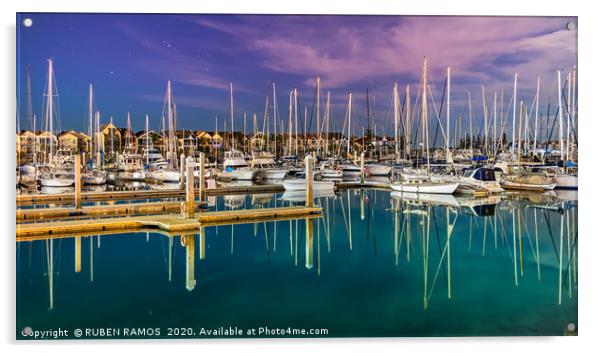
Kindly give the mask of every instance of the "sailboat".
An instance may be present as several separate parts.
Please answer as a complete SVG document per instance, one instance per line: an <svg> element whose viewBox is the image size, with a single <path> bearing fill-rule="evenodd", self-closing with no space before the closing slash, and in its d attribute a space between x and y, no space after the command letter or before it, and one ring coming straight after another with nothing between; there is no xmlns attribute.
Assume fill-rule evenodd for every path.
<svg viewBox="0 0 602 353"><path fill-rule="evenodd" d="M175 135L176 123L175 103L173 102L173 98L171 86L171 81L167 82L166 102L168 129L168 137L167 146L168 150L167 154L168 158L168 165L162 165L157 169L150 171L147 175L152 179L161 182L180 182L180 172L178 169L178 159L177 155L178 149L178 142Z"/></svg>
<svg viewBox="0 0 602 353"><path fill-rule="evenodd" d="M398 174L400 180L391 183L391 188L396 191L404 192L417 193L448 194L453 194L459 186L458 181L449 181L439 178L432 178L430 174L430 166L428 140L428 121L427 98L427 59L425 56L422 72L422 121L423 135L425 140L423 143L426 149L426 154L427 168L425 174L419 173L412 174L404 173Z"/></svg>
<svg viewBox="0 0 602 353"><path fill-rule="evenodd" d="M233 180L253 180L256 171L252 168L249 168L242 152L235 149L234 129L233 125L234 119L233 92L233 86L230 82L230 109L231 131L231 150L225 152L223 164L223 172L218 175L219 178Z"/></svg>
<svg viewBox="0 0 602 353"><path fill-rule="evenodd" d="M54 123L54 98L55 94L54 90L55 86L54 78L53 63L53 59L48 59L48 73L45 108L45 117L47 125L51 134L50 143L50 149L48 155L48 170L40 176L40 185L47 187L63 187L75 185L74 173L68 170L71 154L61 149L55 157L54 145L54 141L52 137Z"/></svg>
<svg viewBox="0 0 602 353"><path fill-rule="evenodd" d="M82 178L83 184L90 185L102 185L106 183L106 172L101 170L100 169L100 151L99 126L100 114L98 111L93 116L93 85L90 83L89 90L88 115L89 133L90 138L91 138L89 147L90 155L90 167L88 171L83 173ZM93 156L97 156L95 165L93 161Z"/></svg>

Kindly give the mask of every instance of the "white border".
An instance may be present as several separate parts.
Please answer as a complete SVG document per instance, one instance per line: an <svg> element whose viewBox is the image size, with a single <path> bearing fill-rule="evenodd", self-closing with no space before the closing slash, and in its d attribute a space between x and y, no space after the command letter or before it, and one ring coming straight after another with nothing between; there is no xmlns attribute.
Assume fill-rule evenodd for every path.
<svg viewBox="0 0 602 353"><path fill-rule="evenodd" d="M4 286L0 292L3 316L1 320L2 343L8 351L82 352L105 352L110 344L126 348L139 345L147 352L164 352L172 345L177 345L176 350L185 352L239 350L244 348L254 351L330 351L337 349L353 352L374 351L387 351L504 352L527 349L549 352L570 352L600 345L596 338L600 315L600 267L601 235L596 231L600 226L598 209L601 198L596 176L599 172L594 158L602 130L599 123L601 116L594 108L600 100L594 96L600 93L600 32L600 13L596 7L572 1L547 0L543 2L530 2L522 0L486 1L451 0L395 1L389 0L348 0L296 1L292 2L261 0L204 1L180 0L158 1L116 1L20 0L9 3L1 2L3 52L2 65L1 103L3 124L2 165L8 165L0 175L0 184L4 190L0 212L4 227L2 238L2 257ZM578 16L579 44L580 172L580 190L579 227L581 234L579 245L579 337L541 338L503 338L363 339L270 340L188 341L111 341L95 342L87 341L22 343L14 341L15 326L15 267L13 182L15 114L15 14L21 12L120 12L239 13L267 13L408 14L481 15L531 15Z"/></svg>

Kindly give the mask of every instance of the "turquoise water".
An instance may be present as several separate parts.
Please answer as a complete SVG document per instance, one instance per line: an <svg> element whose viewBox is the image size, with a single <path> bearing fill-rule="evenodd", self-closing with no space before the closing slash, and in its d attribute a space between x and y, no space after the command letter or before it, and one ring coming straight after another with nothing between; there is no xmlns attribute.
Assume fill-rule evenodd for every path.
<svg viewBox="0 0 602 353"><path fill-rule="evenodd" d="M371 190L343 192L317 200L324 209L324 218L203 228L204 235L169 236L156 233L133 233L33 241L17 243L17 338L24 338L20 332L25 326L37 331L65 329L73 339L73 329L119 329L116 338L233 337L225 334L240 329L243 337L454 336L511 335L564 335L571 324L577 325L577 203L553 197L521 197L489 199L490 205L469 207L470 200L451 198L424 203L405 197L394 197L388 192ZM278 195L219 198L214 208L220 209L280 206L292 204ZM293 329L326 329L307 335ZM76 272L76 254L80 248L81 270ZM88 333L87 338L103 338L99 330ZM307 222L313 223L313 234L306 236ZM131 336L131 329L144 329L144 334ZM284 331L259 333L265 327ZM221 329L216 335L207 336L208 331ZM454 225L448 238L447 224Z"/></svg>

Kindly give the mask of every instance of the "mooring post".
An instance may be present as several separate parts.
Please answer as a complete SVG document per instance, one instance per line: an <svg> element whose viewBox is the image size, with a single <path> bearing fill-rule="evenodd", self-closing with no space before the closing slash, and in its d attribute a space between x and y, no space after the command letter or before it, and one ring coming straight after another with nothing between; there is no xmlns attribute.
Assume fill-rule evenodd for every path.
<svg viewBox="0 0 602 353"><path fill-rule="evenodd" d="M195 200L194 177L194 169L195 163L193 157L186 158L185 168L186 170L185 174L186 186L186 218L193 218L195 211Z"/></svg>
<svg viewBox="0 0 602 353"><path fill-rule="evenodd" d="M201 203L204 201L204 197L203 193L205 189L205 154L204 152L200 152L199 159L200 168L199 169L199 199Z"/></svg>
<svg viewBox="0 0 602 353"><path fill-rule="evenodd" d="M360 170L361 168L360 175L360 180L361 184L364 184L365 180L365 176L364 159L364 153L363 151L360 155Z"/></svg>
<svg viewBox="0 0 602 353"><path fill-rule="evenodd" d="M306 201L305 205L308 207L313 207L313 181L314 177L313 172L313 159L311 155L305 156L305 162L306 172L305 170L306 178Z"/></svg>
<svg viewBox="0 0 602 353"><path fill-rule="evenodd" d="M76 154L75 157L74 170L74 174L75 196L75 208L79 209L81 206L81 158L80 154Z"/></svg>
<svg viewBox="0 0 602 353"><path fill-rule="evenodd" d="M184 154L182 153L180 156L180 180L179 187L180 189L184 189L185 185L185 158L186 158Z"/></svg>

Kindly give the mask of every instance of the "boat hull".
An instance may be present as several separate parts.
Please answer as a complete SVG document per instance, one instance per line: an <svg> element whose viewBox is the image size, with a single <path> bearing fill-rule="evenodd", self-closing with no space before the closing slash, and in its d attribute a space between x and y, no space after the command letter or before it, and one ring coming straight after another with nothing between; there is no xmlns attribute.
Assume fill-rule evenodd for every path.
<svg viewBox="0 0 602 353"><path fill-rule="evenodd" d="M306 179L295 179L293 180L285 180L282 184L286 191L299 191L306 190ZM313 191L321 191L334 190L334 182L328 181L313 181Z"/></svg>
<svg viewBox="0 0 602 353"><path fill-rule="evenodd" d="M413 193L442 194L453 194L456 190L459 184L460 183L430 183L392 183L391 188L396 191L402 192Z"/></svg>

